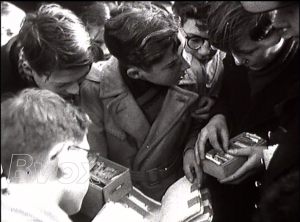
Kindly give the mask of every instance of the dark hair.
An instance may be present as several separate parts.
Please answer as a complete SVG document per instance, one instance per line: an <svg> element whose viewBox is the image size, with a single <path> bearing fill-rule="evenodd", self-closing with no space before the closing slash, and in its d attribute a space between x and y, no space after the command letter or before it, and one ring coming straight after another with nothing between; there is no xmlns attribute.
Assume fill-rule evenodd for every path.
<svg viewBox="0 0 300 222"><path fill-rule="evenodd" d="M80 17L85 25L89 25L87 24L98 26L104 26L104 25L106 21L109 17L110 16L108 7L104 2L100 2L96 1L98 2L92 2L92 3L88 5L83 7L83 11L80 16Z"/></svg>
<svg viewBox="0 0 300 222"><path fill-rule="evenodd" d="M80 19L71 11L56 4L45 4L40 7L36 13L28 13L18 36L18 39L23 47L25 57L34 71L36 71L38 75L47 75L46 72L51 72L58 69L62 69L89 64L93 61L90 52L90 40L89 35Z"/></svg>
<svg viewBox="0 0 300 222"><path fill-rule="evenodd" d="M106 22L104 36L105 42L111 54L117 58L122 63L126 65L134 65L146 69L148 68L164 55L167 49L172 45L174 46L174 50L177 50L180 43L177 37L178 27L178 21L171 15L153 5L146 5L140 8L130 7L124 5L111 11L111 18Z"/></svg>
<svg viewBox="0 0 300 222"><path fill-rule="evenodd" d="M266 21L271 18L264 13L259 13L255 14L246 12L239 1L230 1L222 2L218 1L213 3L212 1L208 17L208 24L209 38L213 46L214 46L224 51L230 51L231 48L235 48L237 44L243 41L245 37L250 37L254 41L258 41L266 37L271 33L272 27L272 21L266 23Z"/></svg>
<svg viewBox="0 0 300 222"><path fill-rule="evenodd" d="M58 95L48 90L33 88L29 88L19 92L18 94L6 99L5 101L1 102L1 163L5 171L9 169L11 159L13 154L27 154L38 159L41 163L51 148L58 143L68 141L81 142L86 134L90 123L90 120L87 114L82 111L79 107L76 107L66 101Z"/></svg>
<svg viewBox="0 0 300 222"><path fill-rule="evenodd" d="M174 14L178 15L181 19L181 25L183 26L187 19L195 19L203 21L206 25L207 21L208 13L210 5L210 2L206 1L175 1L174 5L173 6L173 10Z"/></svg>

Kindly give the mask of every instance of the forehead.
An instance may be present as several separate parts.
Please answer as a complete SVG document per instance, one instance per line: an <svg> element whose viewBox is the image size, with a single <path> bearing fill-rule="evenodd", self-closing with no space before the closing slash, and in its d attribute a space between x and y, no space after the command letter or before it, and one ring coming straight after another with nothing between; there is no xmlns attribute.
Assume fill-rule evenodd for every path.
<svg viewBox="0 0 300 222"><path fill-rule="evenodd" d="M186 33L191 34L200 35L198 36L206 37L208 36L208 32L207 27L204 21L199 20L195 19L186 19L188 20L184 23L183 28L184 29Z"/></svg>
<svg viewBox="0 0 300 222"><path fill-rule="evenodd" d="M56 83L68 83L76 81L86 75L89 71L90 67L89 65L85 65L85 66L76 67L74 68L57 70L51 73L49 78L49 82Z"/></svg>

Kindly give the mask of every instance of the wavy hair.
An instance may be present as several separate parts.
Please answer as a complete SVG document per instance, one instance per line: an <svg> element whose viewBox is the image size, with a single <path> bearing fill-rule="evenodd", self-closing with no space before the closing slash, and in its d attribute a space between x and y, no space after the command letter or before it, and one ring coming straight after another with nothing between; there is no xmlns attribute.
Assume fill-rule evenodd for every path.
<svg viewBox="0 0 300 222"><path fill-rule="evenodd" d="M145 69L149 68L163 56L168 48L172 45L174 51L177 50L180 43L177 37L179 22L173 16L153 5L149 5L145 4L144 6L139 8L132 6L123 5L115 9L111 12L111 18L106 22L104 36L105 42L111 54L117 58L122 63L126 65L134 65Z"/></svg>
<svg viewBox="0 0 300 222"><path fill-rule="evenodd" d="M250 13L245 10L244 9L239 1L217 1L211 3L211 5L208 17L208 24L209 38L212 45L224 51L230 51L230 49L235 47L246 38L250 37L254 41L258 41L266 37L270 34L273 29L274 12L266 13L258 13L256 14Z"/></svg>
<svg viewBox="0 0 300 222"><path fill-rule="evenodd" d="M28 61L31 67L36 71L38 75L46 75L45 72L51 72L55 70L62 69L90 64L93 61L90 53L90 37L81 20L71 11L56 4L46 4L41 6L36 13L28 13L18 36L18 38L24 50L25 57Z"/></svg>

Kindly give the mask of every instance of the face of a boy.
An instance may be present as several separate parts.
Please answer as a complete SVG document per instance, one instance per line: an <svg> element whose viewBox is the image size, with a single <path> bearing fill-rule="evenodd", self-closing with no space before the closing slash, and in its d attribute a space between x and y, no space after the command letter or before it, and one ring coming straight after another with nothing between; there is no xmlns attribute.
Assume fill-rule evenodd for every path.
<svg viewBox="0 0 300 222"><path fill-rule="evenodd" d="M182 55L183 47L180 45L177 52L173 52L173 46L170 46L166 51L166 52L162 58L158 62L153 65L149 71L141 72L141 77L140 79L159 85L168 86L177 85L180 80L180 78L184 75L184 71L189 68L189 66L185 60L183 59L181 55Z"/></svg>
<svg viewBox="0 0 300 222"><path fill-rule="evenodd" d="M208 32L204 22L199 21L195 19L186 19L188 20L184 23L183 28L188 37L197 37L207 39L208 37ZM192 49L187 45L189 44L185 44L185 50L189 53L191 54L200 61L206 62L212 59L213 56L215 55L216 51L211 49L210 46L209 42L205 39L204 42L202 46L198 49Z"/></svg>
<svg viewBox="0 0 300 222"><path fill-rule="evenodd" d="M259 71L271 64L280 51L284 42L279 33L274 32L269 36L259 41L252 41L249 36L244 38L242 42L233 49L230 50L234 58L236 65L243 65L254 71Z"/></svg>
<svg viewBox="0 0 300 222"><path fill-rule="evenodd" d="M79 87L80 85L83 81L88 73L90 69L90 65L84 65L84 66L68 69L58 70L51 73L48 79L46 75L40 76L35 73L33 77L36 83L39 87L43 89L47 89L60 95L65 98L67 98L74 95L78 95L79 93Z"/></svg>

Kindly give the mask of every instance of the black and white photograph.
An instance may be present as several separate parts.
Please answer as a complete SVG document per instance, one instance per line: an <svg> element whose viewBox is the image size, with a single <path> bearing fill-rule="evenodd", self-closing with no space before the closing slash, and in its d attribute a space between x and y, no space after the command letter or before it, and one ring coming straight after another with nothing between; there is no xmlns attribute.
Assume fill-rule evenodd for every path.
<svg viewBox="0 0 300 222"><path fill-rule="evenodd" d="M300 218L299 203L299 1L1 1L1 222L298 222Z"/></svg>

